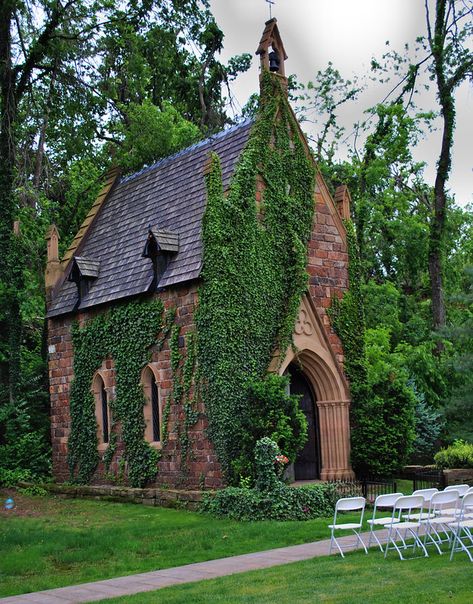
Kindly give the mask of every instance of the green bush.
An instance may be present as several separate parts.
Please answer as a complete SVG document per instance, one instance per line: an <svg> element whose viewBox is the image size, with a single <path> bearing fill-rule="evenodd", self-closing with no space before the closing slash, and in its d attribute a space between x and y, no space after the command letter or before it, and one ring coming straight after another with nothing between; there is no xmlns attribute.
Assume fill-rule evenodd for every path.
<svg viewBox="0 0 473 604"><path fill-rule="evenodd" d="M254 452L255 465L257 471L256 488L229 487L218 492L214 495L207 495L201 506L201 511L208 513L217 517L227 517L239 520L303 520L330 515L333 511L335 502L338 497L338 492L335 484L320 484L297 488L290 487L282 483L278 477L278 459L280 452L278 445L268 437L258 440Z"/></svg>
<svg viewBox="0 0 473 604"><path fill-rule="evenodd" d="M32 475L39 477L48 476L51 471L50 447L47 443L43 433L39 431L33 431L22 434L12 441L7 444L0 445L0 467L7 470L29 470Z"/></svg>
<svg viewBox="0 0 473 604"><path fill-rule="evenodd" d="M473 468L473 444L460 440L456 440L453 444L446 448L439 451L434 457L435 462L438 467L442 469L449 468Z"/></svg>
<svg viewBox="0 0 473 604"><path fill-rule="evenodd" d="M10 488L14 487L21 481L29 481L32 479L32 475L29 470L19 469L9 469L0 467L0 486Z"/></svg>
<svg viewBox="0 0 473 604"><path fill-rule="evenodd" d="M278 488L280 482L276 473L276 459L280 452L278 445L274 441L267 437L258 440L256 444L254 456L257 474L256 485L256 489L260 491L272 491Z"/></svg>
<svg viewBox="0 0 473 604"><path fill-rule="evenodd" d="M274 491L261 491L257 489L247 489L235 487L229 487L219 491L214 495L206 494L200 510L217 517L225 517L238 520L304 520L333 515L335 501L338 497L336 485L332 483L324 483L301 487L290 487L280 483Z"/></svg>
<svg viewBox="0 0 473 604"><path fill-rule="evenodd" d="M307 422L304 414L299 407L299 396L287 394L288 377L272 374L268 374L263 380L251 380L247 387L247 397L252 414L242 418L239 445L240 454L232 463L232 467L236 476L249 477L253 482L257 473L256 459L253 454L257 442L265 436L275 442L290 462L294 462L297 454L304 446L307 440Z"/></svg>
<svg viewBox="0 0 473 604"><path fill-rule="evenodd" d="M19 492L24 495L31 496L39 496L43 497L47 495L48 491L42 487L38 485L31 485L31 486L19 488L18 491Z"/></svg>

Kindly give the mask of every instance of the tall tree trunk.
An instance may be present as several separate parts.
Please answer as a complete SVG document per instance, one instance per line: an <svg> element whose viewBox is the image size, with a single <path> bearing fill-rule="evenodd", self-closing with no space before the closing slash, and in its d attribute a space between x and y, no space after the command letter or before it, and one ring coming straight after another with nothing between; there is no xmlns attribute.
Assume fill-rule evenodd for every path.
<svg viewBox="0 0 473 604"><path fill-rule="evenodd" d="M21 276L18 264L19 256L19 240L13 233L13 225L15 210L14 193L13 189L15 158L14 124L16 116L15 77L12 67L11 46L11 26L15 5L14 0L4 0L0 5L0 259L0 281L5 291L3 303L6 307L6 328L0 336L3 341L3 346L9 351L8 368L3 367L1 373L8 390L10 401L15 403L17 396L20 373L20 353L21 333L20 306L18 296Z"/></svg>
<svg viewBox="0 0 473 604"><path fill-rule="evenodd" d="M51 74L49 89L44 111L36 155L33 182L33 186L36 191L39 188L41 177L44 154L44 149L47 129L48 125L52 102L55 83L57 70L57 63L55 63L55 67Z"/></svg>
<svg viewBox="0 0 473 604"><path fill-rule="evenodd" d="M446 194L445 187L451 167L451 150L453 139L455 112L452 87L447 82L445 61L446 11L448 0L437 0L434 30L434 35L429 40L434 62L434 68L443 125L442 140L434 189L434 196L433 213L430 224L429 251L429 273L432 295L432 316L433 328L437 330L443 327L446 322L442 268L442 251L445 232Z"/></svg>

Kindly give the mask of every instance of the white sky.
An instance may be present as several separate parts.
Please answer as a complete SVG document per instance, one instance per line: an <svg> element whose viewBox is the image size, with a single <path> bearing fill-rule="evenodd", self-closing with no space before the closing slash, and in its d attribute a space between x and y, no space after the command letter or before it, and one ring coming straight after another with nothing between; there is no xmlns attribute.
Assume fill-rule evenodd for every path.
<svg viewBox="0 0 473 604"><path fill-rule="evenodd" d="M345 79L368 74L372 56L380 58L386 50L386 41L390 40L390 47L402 52L406 42L413 48L416 37L425 34L424 0L275 0L271 15L278 18L278 24L288 57L285 74L296 74L299 81L306 83L310 80L331 61ZM212 11L225 36L222 60L246 52L254 53L269 15L268 4L263 0L210 0ZM449 186L459 204L464 205L473 201L473 155L471 148L473 137L473 89L470 83L464 83L457 91L457 114L453 163ZM385 94L385 88L370 82L370 89L340 118L349 132L353 124L362 118L362 111L382 100ZM259 58L255 57L250 71L238 77L231 90L241 107L245 104L249 95L258 89ZM440 138L438 132L417 147L416 159L426 161L433 167L439 154ZM432 98L426 97L421 109L439 109ZM431 167L425 171L426 180L433 184L434 172Z"/></svg>

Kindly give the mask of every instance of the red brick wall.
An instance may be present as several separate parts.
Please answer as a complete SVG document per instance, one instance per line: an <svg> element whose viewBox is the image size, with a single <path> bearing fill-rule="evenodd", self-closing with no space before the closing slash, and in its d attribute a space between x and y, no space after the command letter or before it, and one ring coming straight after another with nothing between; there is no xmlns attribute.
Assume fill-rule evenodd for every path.
<svg viewBox="0 0 473 604"><path fill-rule="evenodd" d="M177 488L217 488L223 485L221 469L211 443L206 437L207 419L203 417L189 429L189 447L192 452L190 459L185 464L181 464L180 453L180 445L177 429L184 419L182 405L171 404L168 425L168 443L162 452L156 484ZM49 320L49 367L51 410L51 433L53 449L53 474L58 483L70 479L67 464L67 445L70 429L69 398L70 385L73 375L73 352L71 334L71 325L76 316ZM176 322L181 328L180 335L184 336L194 329L194 312L197 301L197 289L195 285L180 287L157 294L163 301L166 309L175 307L177 309ZM166 340L160 352L154 351L152 360L156 365L159 377L159 396L163 406L171 393L173 377L170 362L169 342ZM123 453L123 444L119 438L116 452L110 468L111 474L117 475ZM108 482L105 478L103 464L100 463L93 482L97 484ZM101 310L90 313L81 313L79 320L85 320ZM106 367L113 370L113 359L107 359ZM184 359L186 353L185 338L181 342L183 346L181 350ZM199 402L198 407L199 412L204 413L203 403Z"/></svg>
<svg viewBox="0 0 473 604"><path fill-rule="evenodd" d="M327 330L328 338L338 361L343 368L344 357L342 346L339 339L331 327L327 311L331 304L332 296L341 297L348 286L348 253L342 225L335 219L333 214L334 210L324 200L322 194L318 192L316 196L316 209L311 238L309 243L308 264L310 291L314 303Z"/></svg>
<svg viewBox="0 0 473 604"><path fill-rule="evenodd" d="M51 418L52 460L54 477L60 482L67 480L69 476L67 465L67 442L70 431L69 396L69 390L73 372L72 365L73 361L72 340L70 331L71 321L66 319L49 320L48 338L49 350L49 375L51 410L50 412Z"/></svg>

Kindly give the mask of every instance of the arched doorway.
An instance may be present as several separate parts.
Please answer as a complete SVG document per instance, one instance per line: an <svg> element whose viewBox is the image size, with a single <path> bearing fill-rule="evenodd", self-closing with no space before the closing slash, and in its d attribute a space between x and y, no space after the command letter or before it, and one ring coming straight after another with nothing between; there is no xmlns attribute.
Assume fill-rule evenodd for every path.
<svg viewBox="0 0 473 604"><path fill-rule="evenodd" d="M294 464L294 476L295 480L312 480L320 478L320 438L318 412L315 395L310 383L300 368L293 364L288 367L288 373L290 377L290 393L298 395L301 397L299 404L306 417L308 426L308 439L305 446L299 453Z"/></svg>

